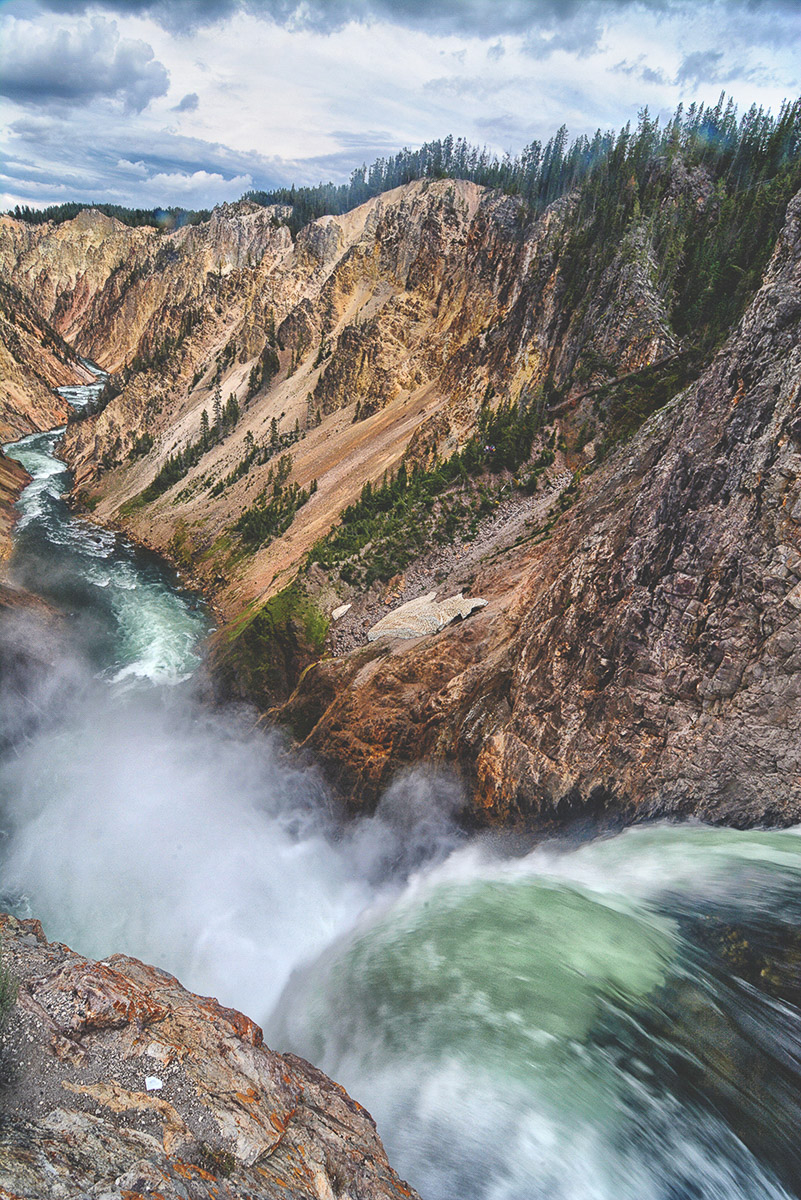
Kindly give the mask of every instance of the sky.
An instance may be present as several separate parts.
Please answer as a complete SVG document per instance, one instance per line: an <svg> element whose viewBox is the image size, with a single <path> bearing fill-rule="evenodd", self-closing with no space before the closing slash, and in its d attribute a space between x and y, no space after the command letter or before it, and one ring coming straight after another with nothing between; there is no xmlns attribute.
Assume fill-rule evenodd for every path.
<svg viewBox="0 0 801 1200"><path fill-rule="evenodd" d="M534 139L545 141L564 122L572 136L635 122L641 107L666 117L679 102L715 102L723 89L743 108L755 103L777 111L783 99L801 94L801 0L95 0L0 0L0 210L20 203L40 207L72 199L140 206L208 207L256 188L345 180L357 165L449 133L498 152L515 154Z"/></svg>

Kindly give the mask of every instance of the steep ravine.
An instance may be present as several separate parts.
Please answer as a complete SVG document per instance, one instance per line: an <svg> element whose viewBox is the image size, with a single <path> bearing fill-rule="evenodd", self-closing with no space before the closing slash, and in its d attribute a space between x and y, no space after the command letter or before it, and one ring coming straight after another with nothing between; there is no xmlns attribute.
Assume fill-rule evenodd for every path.
<svg viewBox="0 0 801 1200"><path fill-rule="evenodd" d="M711 362L691 361L697 378L629 440L596 451L605 417L598 390L643 368L681 362L682 344L672 327L646 225L633 222L621 246L610 248L594 293L572 308L562 244L574 198L568 195L535 219L517 201L461 180L410 183L339 217L322 217L293 238L275 213L248 205L222 206L206 224L167 235L130 230L91 215L28 235L6 226L2 252L31 280L47 257L53 319L83 295L82 345L110 364L136 355L139 365L101 414L68 428L65 451L78 476L77 495L99 523L117 522L188 569L214 597L224 617L216 658L226 694L254 699L320 759L347 804L369 810L400 768L430 757L457 771L466 787L468 823L540 828L579 813L620 820L674 811L736 822L793 821L798 815L794 650L796 534L795 414L798 391L798 200L794 201L761 290ZM362 490L399 466L429 465L465 444L492 403L535 407L543 419L530 456L552 455L532 496L501 474L477 537L438 547L369 589L302 563ZM370 624L394 603L431 589L472 591L490 603L465 623L420 642L363 643ZM267 504L283 451L290 455L288 485L311 493L297 516L260 545L246 546L234 528L243 510ZM699 212L710 199L702 170L671 177L666 206ZM200 444L217 385L222 402L237 396L237 416ZM301 568L300 589L277 605L288 617L275 633L270 602ZM191 445L201 448L157 488L153 486L172 455ZM345 600L354 610L325 636L329 616ZM78 281L81 253L91 265Z"/></svg>
<svg viewBox="0 0 801 1200"><path fill-rule="evenodd" d="M320 218L292 239L274 212L245 204L221 206L207 223L168 234L127 229L96 213L33 233L0 227L0 255L21 287L45 273L49 314L83 351L106 368L136 367L121 393L97 418L71 426L66 444L80 493L101 520L122 519L134 534L168 550L174 542L232 620L291 581L301 559L369 480L377 481L406 456L421 463L451 452L472 432L484 397L527 399L551 379L564 388L574 376L585 386L664 358L679 345L652 277L647 241L623 247L605 271L596 301L607 313L602 321L592 304L567 312L561 253L572 201L561 201L535 220L521 202L463 181L417 181L369 201L344 216ZM247 452L249 438L259 446L270 440L273 419L282 435L301 434L288 448L293 457L292 482L318 489L285 534L245 557L232 552L230 527L264 487L268 463L230 479ZM165 493L149 500L143 494L169 456L200 437L203 409L212 417L216 381L223 404L235 392L240 408L239 422ZM587 416L582 409L569 417L578 430Z"/></svg>
<svg viewBox="0 0 801 1200"><path fill-rule="evenodd" d="M643 827L604 839L533 846L465 834L455 819L463 799L450 776L425 769L394 782L371 817L344 821L314 765L289 758L275 736L235 709L209 709L190 678L205 615L157 561L70 513L59 497L69 481L52 453L54 435L41 434L14 449L36 477L23 496L14 569L69 607L49 639L36 619L0 623L3 651L28 637L47 652L44 670L27 669L16 696L0 691L0 719L7 734L26 704L29 718L0 762L2 904L17 914L0 920L5 962L20 986L0 1054L0 1188L14 1200L131 1200L160 1195L171 1200L409 1197L416 1194L391 1171L370 1117L306 1059L338 1078L373 1112L394 1164L428 1200L574 1200L667 1200L700 1192L724 1200L794 1200L799 1194L799 839L798 830L737 832L688 824Z"/></svg>
<svg viewBox="0 0 801 1200"><path fill-rule="evenodd" d="M413 1194L391 1171L367 1114L303 1060L308 1056L370 1106L396 1165L429 1200L671 1199L703 1193L719 1200L789 1200L799 1195L798 830L716 830L694 823L648 826L588 842L540 844L465 834L462 818L533 827L605 807L613 818L695 807L737 823L793 820L796 539L794 532L801 202L795 202L760 295L703 377L590 474L550 529L503 534L473 574L488 607L435 637L346 653L311 667L283 713L353 803L376 811L346 822L314 765L287 757L281 743L245 713L207 707L189 680L203 614L157 562L64 508L58 493L67 485L47 434L27 448L43 470L16 542L51 591L70 597L68 632L48 642L49 671L27 681L32 719L0 766L6 838L0 844L9 960L22 986L8 1034L0 1184L10 1197L164 1197L315 1196L320 1200ZM666 780L693 779L662 755L676 729L675 755L704 772L709 789L671 796ZM727 792L726 764L748 748L753 778ZM386 781L425 755L429 769ZM263 1023L271 1053L241 1008Z"/></svg>

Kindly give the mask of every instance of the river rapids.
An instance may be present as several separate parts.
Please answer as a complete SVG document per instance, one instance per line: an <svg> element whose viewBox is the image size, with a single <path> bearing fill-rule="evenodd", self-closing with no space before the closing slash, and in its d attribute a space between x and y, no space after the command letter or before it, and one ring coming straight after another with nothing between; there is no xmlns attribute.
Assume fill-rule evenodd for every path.
<svg viewBox="0 0 801 1200"><path fill-rule="evenodd" d="M25 671L5 671L0 703L0 890L3 907L42 919L47 935L95 958L122 951L166 968L189 987L242 1009L263 1024L269 1045L301 1054L333 1076L373 1113L393 1165L428 1200L763 1200L801 1196L801 838L798 831L736 831L693 824L644 826L595 840L527 846L462 833L452 817L461 804L457 786L447 775L422 769L396 781L370 819L342 822L316 769L289 763L276 736L259 729L248 712L209 710L196 683L210 614L163 563L115 535L71 514L63 498L70 476L55 454L58 430L5 447L34 476L20 500L12 576L65 614L56 624L9 616L0 630L3 663L25 660ZM85 387L68 392L77 408L94 394Z"/></svg>

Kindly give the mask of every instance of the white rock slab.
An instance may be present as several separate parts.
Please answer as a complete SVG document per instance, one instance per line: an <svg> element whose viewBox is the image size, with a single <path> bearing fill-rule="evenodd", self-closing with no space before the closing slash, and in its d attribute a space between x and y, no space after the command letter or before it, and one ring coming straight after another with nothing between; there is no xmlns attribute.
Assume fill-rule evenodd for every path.
<svg viewBox="0 0 801 1200"><path fill-rule="evenodd" d="M464 598L462 592L438 601L434 591L399 606L376 623L367 633L368 641L372 642L383 636L402 638L411 638L438 632L458 617L463 619L476 609L486 606L487 601L479 598Z"/></svg>

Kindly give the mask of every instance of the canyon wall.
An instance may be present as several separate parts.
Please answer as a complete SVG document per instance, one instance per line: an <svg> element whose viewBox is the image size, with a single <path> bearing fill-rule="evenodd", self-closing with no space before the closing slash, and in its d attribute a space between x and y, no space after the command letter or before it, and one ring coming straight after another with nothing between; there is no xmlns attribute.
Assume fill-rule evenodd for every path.
<svg viewBox="0 0 801 1200"><path fill-rule="evenodd" d="M447 761L466 779L473 821L544 826L582 812L624 817L681 812L736 824L800 820L801 565L801 197L796 197L762 287L738 328L697 383L682 393L584 482L579 498L550 531L482 566L473 582L474 592L490 599L487 608L434 637L375 646L311 667L281 713L322 759L354 806L371 803L395 771L421 757Z"/></svg>
<svg viewBox="0 0 801 1200"><path fill-rule="evenodd" d="M428 463L455 450L473 430L487 396L526 400L551 379L561 398L674 353L678 342L648 270L647 246L624 246L606 270L598 295L572 310L565 308L564 224L572 202L568 197L534 221L521 202L463 181L419 181L376 198L344 216L319 218L293 239L275 211L246 204L222 206L206 224L169 233L129 229L99 214L83 213L75 221L30 232L0 228L0 252L19 287L38 285L56 327L107 369L137 368L114 400L95 419L70 425L66 450L76 473L76 489L102 520L122 519L135 535L184 559L231 618L289 584L303 557L368 482L378 480L401 461ZM300 435L292 448L292 482L317 489L289 531L245 556L230 552L232 526L263 488L268 466L233 477L249 446L268 442L274 423L280 435ZM215 394L224 401L234 393L241 415L234 428L162 495L148 500L146 489L170 456L200 437L203 410L212 417Z"/></svg>

